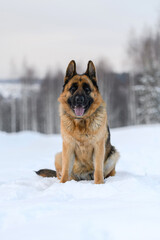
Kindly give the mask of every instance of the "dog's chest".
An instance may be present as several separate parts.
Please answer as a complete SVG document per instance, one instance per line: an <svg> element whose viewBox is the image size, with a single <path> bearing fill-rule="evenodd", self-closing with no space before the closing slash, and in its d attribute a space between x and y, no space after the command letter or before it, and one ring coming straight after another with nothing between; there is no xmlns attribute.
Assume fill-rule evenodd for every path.
<svg viewBox="0 0 160 240"><path fill-rule="evenodd" d="M79 120L75 121L74 129L73 130L72 134L73 136L76 140L84 143L85 142L87 143L95 141L96 136L98 136L98 132L100 131L101 125L96 118L95 119L91 121L90 119L84 120Z"/></svg>
<svg viewBox="0 0 160 240"><path fill-rule="evenodd" d="M76 141L75 149L75 153L76 159L82 163L82 164L87 165L85 164L89 165L87 164L92 165L93 163L93 153L94 149L92 145L92 144L84 142L85 143Z"/></svg>

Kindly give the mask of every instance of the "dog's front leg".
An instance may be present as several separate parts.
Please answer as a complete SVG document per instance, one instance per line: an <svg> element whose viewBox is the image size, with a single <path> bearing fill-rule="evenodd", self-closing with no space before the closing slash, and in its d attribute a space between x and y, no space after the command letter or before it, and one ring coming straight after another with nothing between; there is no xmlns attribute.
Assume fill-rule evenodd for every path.
<svg viewBox="0 0 160 240"><path fill-rule="evenodd" d="M103 139L99 141L94 148L94 169L95 167L94 174L94 180L95 184L100 184L104 183L103 170L104 163L105 149L105 139Z"/></svg>
<svg viewBox="0 0 160 240"><path fill-rule="evenodd" d="M73 167L74 159L74 146L68 143L64 142L63 143L62 160L62 174L61 181L59 182L64 183L69 180L70 175Z"/></svg>

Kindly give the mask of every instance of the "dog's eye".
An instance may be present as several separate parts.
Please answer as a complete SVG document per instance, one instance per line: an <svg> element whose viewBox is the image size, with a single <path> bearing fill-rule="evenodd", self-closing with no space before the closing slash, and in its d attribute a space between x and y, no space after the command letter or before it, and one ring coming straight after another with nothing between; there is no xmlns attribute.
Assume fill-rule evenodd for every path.
<svg viewBox="0 0 160 240"><path fill-rule="evenodd" d="M88 95L90 93L90 89L89 88L85 88L85 91Z"/></svg>
<svg viewBox="0 0 160 240"><path fill-rule="evenodd" d="M71 93L72 94L77 90L77 86L72 86L69 90Z"/></svg>
<svg viewBox="0 0 160 240"><path fill-rule="evenodd" d="M90 94L91 90L89 87L84 87L84 90L86 94Z"/></svg>
<svg viewBox="0 0 160 240"><path fill-rule="evenodd" d="M83 89L87 95L90 94L91 90L89 85L86 83L83 84Z"/></svg>

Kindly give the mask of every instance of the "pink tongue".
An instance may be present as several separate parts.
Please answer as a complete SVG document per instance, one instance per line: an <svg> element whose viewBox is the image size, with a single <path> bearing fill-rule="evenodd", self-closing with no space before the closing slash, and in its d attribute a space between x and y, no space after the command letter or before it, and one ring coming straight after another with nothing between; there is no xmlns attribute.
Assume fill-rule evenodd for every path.
<svg viewBox="0 0 160 240"><path fill-rule="evenodd" d="M75 107L75 109L74 110L76 115L78 116L82 116L84 113L84 108L82 107Z"/></svg>

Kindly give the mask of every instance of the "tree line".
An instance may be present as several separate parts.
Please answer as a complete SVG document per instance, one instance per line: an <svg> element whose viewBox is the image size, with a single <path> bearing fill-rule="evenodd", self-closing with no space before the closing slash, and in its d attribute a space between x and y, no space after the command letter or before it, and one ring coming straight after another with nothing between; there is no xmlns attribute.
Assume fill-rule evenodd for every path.
<svg viewBox="0 0 160 240"><path fill-rule="evenodd" d="M0 96L0 130L8 132L15 132L29 130L36 131L49 134L52 133L60 133L60 124L58 102L57 100L62 90L64 74L60 71L54 75L47 73L43 79L37 79L34 75L33 69L27 69L24 76L20 78L19 83L21 87L21 94L18 96L11 96L7 98ZM110 127L116 127L130 125L128 102L130 98L128 88L130 83L129 78L129 74L117 74L113 72L107 72L104 63L98 71L97 67L98 73L99 85L100 91L104 99L107 103L107 108L109 117Z"/></svg>
<svg viewBox="0 0 160 240"><path fill-rule="evenodd" d="M97 66L97 71L99 88L104 100L107 104L107 109L110 128L141 124L145 124L160 123L160 35L159 26L154 30L145 30L139 37L132 35L128 44L128 58L131 62L132 70L127 73L123 73L119 74L113 71L105 61L100 61ZM4 97L0 92L0 131L15 132L29 130L48 134L60 132L60 123L58 105L58 101L57 100L62 90L64 74L63 72L59 71L54 74L48 72L43 79L39 79L36 75L34 69L30 68L26 68L22 77L19 78L19 83L21 87L20 95L16 96Z"/></svg>

